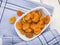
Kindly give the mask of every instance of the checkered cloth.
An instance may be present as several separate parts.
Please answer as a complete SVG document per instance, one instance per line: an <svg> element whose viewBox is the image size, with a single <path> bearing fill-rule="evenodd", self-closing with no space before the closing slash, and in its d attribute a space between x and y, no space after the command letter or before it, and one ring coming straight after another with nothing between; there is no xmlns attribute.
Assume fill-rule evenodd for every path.
<svg viewBox="0 0 60 45"><path fill-rule="evenodd" d="M15 31L14 26L13 24L9 24L9 18L13 16L16 16L18 19L17 13L16 15L16 11L20 9L21 10L25 13L26 12L33 8L40 6L44 7L51 13L51 17L53 12L53 7L43 4L39 3L32 2L25 0L0 0L0 38L2 38L2 41L3 45L60 45L60 36L56 30L54 29L55 30L50 30L49 27L40 35L38 37L31 41L25 42L27 41L24 41L20 38L19 37Z"/></svg>

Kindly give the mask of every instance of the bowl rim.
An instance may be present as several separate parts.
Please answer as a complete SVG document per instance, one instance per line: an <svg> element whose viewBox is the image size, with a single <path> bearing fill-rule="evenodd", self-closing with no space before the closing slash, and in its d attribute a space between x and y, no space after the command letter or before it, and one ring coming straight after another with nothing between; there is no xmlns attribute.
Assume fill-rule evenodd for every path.
<svg viewBox="0 0 60 45"><path fill-rule="evenodd" d="M22 39L19 32L18 29L16 28L16 22L22 19L25 15L28 14L29 12L34 11L34 10L43 9L46 11L47 11L49 16L50 16L50 22L47 24L47 26L44 27L44 29L43 28L40 34L38 34L37 36L35 36L35 38L40 35L50 24L51 23L51 16L50 16L51 14L49 12L46 8L40 6L40 7L37 7L30 10L28 12L25 13L17 19L14 25L14 27L17 34ZM25 39L23 39L24 41L31 41L32 40L32 38L31 39L29 38L29 40L25 40ZM22 35L22 34L21 34ZM33 39L34 39L34 38Z"/></svg>

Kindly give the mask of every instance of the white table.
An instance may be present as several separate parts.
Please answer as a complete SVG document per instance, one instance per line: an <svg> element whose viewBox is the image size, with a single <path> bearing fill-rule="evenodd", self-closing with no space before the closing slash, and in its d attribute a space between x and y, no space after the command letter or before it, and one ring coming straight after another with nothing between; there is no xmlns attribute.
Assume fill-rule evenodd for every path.
<svg viewBox="0 0 60 45"><path fill-rule="evenodd" d="M50 5L54 7L53 17L52 21L53 20L51 25L51 29L57 29L57 30L60 34L60 4L59 6L58 0L34 0L32 1L44 3L45 4Z"/></svg>

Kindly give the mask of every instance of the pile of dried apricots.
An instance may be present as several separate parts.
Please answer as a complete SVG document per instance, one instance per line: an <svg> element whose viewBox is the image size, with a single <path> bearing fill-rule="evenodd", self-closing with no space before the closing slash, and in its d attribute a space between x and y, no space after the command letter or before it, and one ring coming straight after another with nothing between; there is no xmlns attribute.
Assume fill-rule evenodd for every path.
<svg viewBox="0 0 60 45"><path fill-rule="evenodd" d="M48 15L44 15L42 14L42 10L36 10L38 11L33 11L27 14L20 20L16 23L16 27L20 32L21 34L27 36L25 37L31 38L35 35L36 35L40 34L42 30L45 26L45 25L49 23L50 19L50 16Z"/></svg>

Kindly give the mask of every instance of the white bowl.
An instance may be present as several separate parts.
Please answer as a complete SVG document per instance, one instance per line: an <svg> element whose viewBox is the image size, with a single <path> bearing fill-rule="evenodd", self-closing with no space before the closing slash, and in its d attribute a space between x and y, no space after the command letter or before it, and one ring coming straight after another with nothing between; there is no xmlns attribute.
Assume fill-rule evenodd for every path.
<svg viewBox="0 0 60 45"><path fill-rule="evenodd" d="M20 38L24 40L24 41L28 41L32 40L38 36L48 27L51 22L51 18L50 14L46 8L42 7L37 7L27 12L17 19L14 25L15 29L15 30ZM45 26L42 30L40 34L36 35L35 34L32 38L28 38L24 35L22 35L16 27L16 22L20 20L28 13L35 10L40 10L41 8L42 10L45 15L49 15L50 17L50 22L46 25Z"/></svg>

